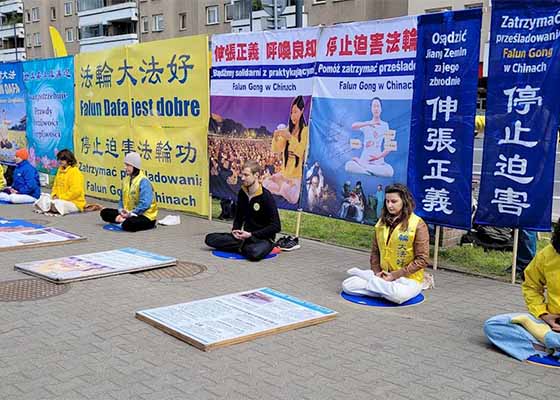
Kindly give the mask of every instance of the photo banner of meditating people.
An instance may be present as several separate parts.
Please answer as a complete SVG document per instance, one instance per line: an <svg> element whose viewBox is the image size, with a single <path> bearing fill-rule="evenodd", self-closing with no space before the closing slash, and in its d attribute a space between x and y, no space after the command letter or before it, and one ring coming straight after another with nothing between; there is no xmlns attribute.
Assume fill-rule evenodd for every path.
<svg viewBox="0 0 560 400"><path fill-rule="evenodd" d="M306 163L304 193L302 201L304 211L366 224L375 224L380 216L383 188L395 182L406 182L411 118L412 94L417 40L416 18L405 17L389 20L338 25L324 28L318 47L316 82L313 88L312 112L310 125L309 152Z"/></svg>
<svg viewBox="0 0 560 400"><path fill-rule="evenodd" d="M212 195L221 199L235 200L241 185L241 168L246 160L256 160L263 170L260 180L263 186L272 193L279 208L296 209L299 205L303 173L309 140L308 128L315 61L320 28L306 28L295 30L214 35L212 41L211 114L209 133L210 185Z"/></svg>

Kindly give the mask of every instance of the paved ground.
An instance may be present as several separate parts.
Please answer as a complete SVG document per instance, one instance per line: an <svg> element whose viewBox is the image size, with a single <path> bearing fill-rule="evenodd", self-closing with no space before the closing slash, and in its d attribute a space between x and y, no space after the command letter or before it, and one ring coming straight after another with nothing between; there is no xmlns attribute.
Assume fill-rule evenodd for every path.
<svg viewBox="0 0 560 400"><path fill-rule="evenodd" d="M258 263L236 262L213 257L201 242L207 232L226 229L225 224L184 216L181 226L160 228L150 232L127 234L103 231L96 214L52 218L53 225L87 236L87 241L69 245L5 252L0 267L0 281L27 278L12 269L16 262L113 249L124 246L136 246L207 266L207 272L185 281L154 281L130 274L74 283L66 294L47 299L17 303L0 303L0 399L34 400L51 399L158 399L436 399L557 399L560 388L560 371L520 363L491 348L486 342L481 329L484 320L494 314L524 309L519 287L449 272L438 272L436 276L437 289L427 292L427 302L419 306L397 310L377 310L345 302L338 294L347 266L367 266L368 254L303 240L303 249ZM336 320L315 326L204 353L134 318L136 310L183 302L255 288L267 286L336 310L341 314ZM0 216L10 218L38 218L25 206L0 206Z"/></svg>

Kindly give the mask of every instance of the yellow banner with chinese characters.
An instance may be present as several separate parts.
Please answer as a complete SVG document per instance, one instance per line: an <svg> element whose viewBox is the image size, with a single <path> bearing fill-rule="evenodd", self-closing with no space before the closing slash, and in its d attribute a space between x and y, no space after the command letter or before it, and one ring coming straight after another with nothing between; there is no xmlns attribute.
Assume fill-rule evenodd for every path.
<svg viewBox="0 0 560 400"><path fill-rule="evenodd" d="M154 186L156 199L160 207L208 215L210 205L209 198L207 142L207 129L209 117L209 76L207 54L208 44L206 36L197 36L139 44L102 52L79 54L76 58L76 110L75 147L78 160L86 181L86 194L115 201L120 195L120 187L124 169L124 156L131 151L138 152L142 159L142 168Z"/></svg>

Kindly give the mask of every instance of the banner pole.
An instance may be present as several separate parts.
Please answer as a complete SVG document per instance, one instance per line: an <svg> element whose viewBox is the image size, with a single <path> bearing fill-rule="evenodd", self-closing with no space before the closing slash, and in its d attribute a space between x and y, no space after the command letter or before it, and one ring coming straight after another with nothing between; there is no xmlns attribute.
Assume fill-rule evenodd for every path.
<svg viewBox="0 0 560 400"><path fill-rule="evenodd" d="M300 208L299 207L297 216L296 227L295 236L298 237L299 237L301 222L302 212L302 208Z"/></svg>
<svg viewBox="0 0 560 400"><path fill-rule="evenodd" d="M434 254L433 271L437 270L438 265L439 247L439 243L441 226L436 226L435 229L435 239Z"/></svg>
<svg viewBox="0 0 560 400"><path fill-rule="evenodd" d="M511 283L515 285L516 279L517 255L518 251L519 231L520 230L516 228L515 230L514 228L513 249L512 269L511 276Z"/></svg>
<svg viewBox="0 0 560 400"><path fill-rule="evenodd" d="M212 197L212 193L209 193L209 209L208 220L211 221L212 221L213 207Z"/></svg>

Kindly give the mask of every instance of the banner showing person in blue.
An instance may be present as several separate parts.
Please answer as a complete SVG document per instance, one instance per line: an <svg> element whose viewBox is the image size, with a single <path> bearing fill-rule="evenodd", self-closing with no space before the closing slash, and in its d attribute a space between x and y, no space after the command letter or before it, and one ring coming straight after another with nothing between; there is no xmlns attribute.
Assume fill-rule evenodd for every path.
<svg viewBox="0 0 560 400"><path fill-rule="evenodd" d="M40 171L52 174L56 173L57 164L56 155L62 149L73 149L74 101L74 68L73 57L56 58L30 61L23 63L23 79L27 93L27 138L29 149L29 160Z"/></svg>
<svg viewBox="0 0 560 400"><path fill-rule="evenodd" d="M528 229L538 231L549 231L551 227L551 213L553 193L554 166L560 107L560 97L557 92L560 81L560 0L537 1L509 0L498 0L493 2L488 83L487 112L479 205L475 220L477 224Z"/></svg>
<svg viewBox="0 0 560 400"><path fill-rule="evenodd" d="M15 151L26 146L25 129L26 131L26 116L25 93L22 77L22 68L21 63L0 63L0 162L15 165Z"/></svg>
<svg viewBox="0 0 560 400"><path fill-rule="evenodd" d="M408 175L408 184L417 202L416 213L429 223L468 230L471 226L472 177L474 129L474 121L476 109L480 36L482 12L478 9L418 16L418 35L417 64L415 73Z"/></svg>
<svg viewBox="0 0 560 400"><path fill-rule="evenodd" d="M336 25L322 30L317 52L316 78L314 82L310 129L310 146L304 178L304 192L302 204L305 211L361 223L373 224L378 218L376 192L383 189L386 185L397 182L405 183L406 177L410 129L410 116L417 41L416 17L405 17L388 20Z"/></svg>

